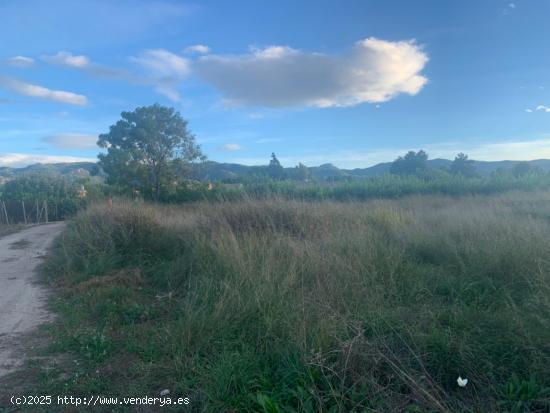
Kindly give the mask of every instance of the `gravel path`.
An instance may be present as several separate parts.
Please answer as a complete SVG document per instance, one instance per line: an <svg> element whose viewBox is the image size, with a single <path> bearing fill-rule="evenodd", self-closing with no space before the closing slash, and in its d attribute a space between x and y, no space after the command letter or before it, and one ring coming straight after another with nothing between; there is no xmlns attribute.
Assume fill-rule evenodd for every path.
<svg viewBox="0 0 550 413"><path fill-rule="evenodd" d="M36 268L47 252L56 236L60 233L63 227L64 223L52 223L31 227L23 230L0 238L0 377L7 374L16 369L22 364L22 351L17 351L22 348L21 337L24 333L28 333L42 323L49 320L51 316L46 309L46 300L47 294L44 288L36 283Z"/></svg>

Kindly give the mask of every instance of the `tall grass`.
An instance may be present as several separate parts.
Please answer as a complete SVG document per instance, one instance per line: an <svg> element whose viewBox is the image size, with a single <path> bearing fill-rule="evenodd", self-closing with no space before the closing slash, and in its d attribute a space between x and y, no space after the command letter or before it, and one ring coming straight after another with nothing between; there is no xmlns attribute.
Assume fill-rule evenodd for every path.
<svg viewBox="0 0 550 413"><path fill-rule="evenodd" d="M163 200L167 202L175 202L205 200L227 200L268 199L275 197L283 199L316 201L327 200L347 201L352 200L371 200L383 198L392 199L414 195L444 195L459 196L481 194L485 195L503 193L510 191L533 191L550 189L550 175L542 174L529 174L524 176L516 177L509 175L496 175L489 177L468 178L458 175L451 175L440 172L428 177L387 175L371 177L359 178L348 181L324 182L299 182L287 180L283 181L271 180L266 178L245 180L240 186L219 184L215 184L213 190L208 190L208 184L198 184L190 188L182 187L169 194L165 194Z"/></svg>
<svg viewBox="0 0 550 413"><path fill-rule="evenodd" d="M342 203L275 200L191 204L181 207L115 202L113 208L95 204L69 224L47 266L51 282L62 288L64 298L56 303L59 312L57 349L77 353L83 370L72 380L50 382L53 389L70 394L95 392L128 395L155 394L161 387L191 398L192 411L338 412L519 411L549 411L550 398L550 194L541 192L458 198L419 196L400 199ZM458 375L470 379L465 389L457 386Z"/></svg>

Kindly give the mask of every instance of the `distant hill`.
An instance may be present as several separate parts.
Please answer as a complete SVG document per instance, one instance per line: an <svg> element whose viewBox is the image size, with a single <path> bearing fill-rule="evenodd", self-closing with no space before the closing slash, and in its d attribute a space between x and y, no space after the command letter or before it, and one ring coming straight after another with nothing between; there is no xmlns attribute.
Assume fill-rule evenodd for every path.
<svg viewBox="0 0 550 413"><path fill-rule="evenodd" d="M267 172L267 166L251 166L229 163L221 163L213 161L208 161L193 166L190 173L191 178L206 181L237 180L243 177ZM75 163L33 164L22 168L0 167L0 182L19 175L35 173L46 174L55 174L77 176L86 176L94 173L97 168L96 164L92 162L78 162ZM378 176L389 173L391 162L385 162L367 168L341 169L329 163L308 168L316 179L325 180L340 177L352 177L356 178ZM498 169L509 170L521 161L474 161L474 165L478 173L483 176L487 176ZM447 169L453 161L445 159L430 159L427 166L434 169ZM526 162L547 172L550 171L550 160L544 159L528 161ZM293 168L284 168L288 171Z"/></svg>
<svg viewBox="0 0 550 413"><path fill-rule="evenodd" d="M20 168L4 167L0 167L0 176L3 177L8 178L20 175L39 173L40 174L83 175L90 175L96 167L96 163L90 162L75 162L73 163L69 163L35 164Z"/></svg>
<svg viewBox="0 0 550 413"><path fill-rule="evenodd" d="M209 161L201 165L197 165L192 172L192 177L199 180L220 180L237 179L244 176L261 173L267 171L267 166L247 166L238 164L224 163ZM380 176L389 173L392 162L385 162L366 168L344 169L339 168L329 163L309 168L313 176L318 179L323 180L346 176L359 178L364 177ZM488 176L493 172L500 169L506 170L510 170L521 161L508 161L474 161L474 165L478 173L483 176ZM428 161L428 167L435 169L447 169L453 161L445 159L432 159ZM539 160L527 161L528 163L541 169L546 172L550 171L550 160ZM293 168L284 168L290 170Z"/></svg>

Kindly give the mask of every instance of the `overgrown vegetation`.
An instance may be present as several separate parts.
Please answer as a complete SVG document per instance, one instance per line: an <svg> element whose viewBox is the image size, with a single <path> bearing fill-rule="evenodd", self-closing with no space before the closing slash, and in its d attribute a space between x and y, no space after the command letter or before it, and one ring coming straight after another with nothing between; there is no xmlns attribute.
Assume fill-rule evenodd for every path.
<svg viewBox="0 0 550 413"><path fill-rule="evenodd" d="M530 191L550 188L550 175L542 174L529 174L516 177L508 174L497 174L487 178L477 177L473 178L460 175L451 175L441 171L433 171L422 176L404 176L388 175L351 180L344 180L329 182L300 182L285 180L274 180L263 177L252 177L241 182L228 184L218 183L210 186L206 183L197 182L176 188L166 193L162 200L169 203L204 200L223 200L269 199L275 196L291 200L336 200L340 201L357 200L369 200L383 198L396 198L412 195L451 195L455 196L502 193L515 190Z"/></svg>
<svg viewBox="0 0 550 413"><path fill-rule="evenodd" d="M53 351L76 354L79 362L66 371L42 373L41 392L56 394L154 395L166 387L175 395L190 396L192 411L335 412L480 412L548 412L550 400L550 193L519 193L459 198L425 196L363 202L303 202L271 199L213 203L198 203L177 207L118 202L111 208L101 204L80 213L67 227L46 267L50 282L62 290L61 299L54 301L58 313ZM465 388L456 386L459 375L470 380Z"/></svg>
<svg viewBox="0 0 550 413"><path fill-rule="evenodd" d="M57 174L41 174L33 173L15 177L0 186L0 200L2 204L0 208L0 225L6 224L6 216L9 223L39 222L37 215L42 214L41 222L45 221L44 203L47 203L49 220L61 220L71 216L91 202L104 198L109 189L99 180L88 176L65 176Z"/></svg>

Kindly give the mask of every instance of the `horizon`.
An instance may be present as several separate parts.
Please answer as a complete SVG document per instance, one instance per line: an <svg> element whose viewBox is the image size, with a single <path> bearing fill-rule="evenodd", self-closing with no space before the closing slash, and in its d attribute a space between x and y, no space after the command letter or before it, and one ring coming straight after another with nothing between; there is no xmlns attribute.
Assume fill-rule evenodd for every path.
<svg viewBox="0 0 550 413"><path fill-rule="evenodd" d="M74 2L61 0L45 3L35 0L23 4L11 0L0 4L0 12L8 17L0 32L5 42L0 58L0 166L20 167L36 163L97 161L97 137L118 120L121 112L157 102L180 111L210 161L248 165L265 165L274 151L284 166L332 164L343 169L365 168L391 161L411 150L425 149L432 159L452 159L459 151L478 161L518 161L550 159L550 58L549 2L513 1L466 2L443 4L436 0L422 2L422 7L407 1L378 2L353 0L344 7L338 1L261 3L242 1L236 4L166 0L109 2L105 0Z"/></svg>
<svg viewBox="0 0 550 413"><path fill-rule="evenodd" d="M22 166L16 166L0 165L1 168L23 169L27 167L46 165L66 165L82 163L97 163L99 160L91 159L87 160L82 158L81 160L62 162L39 162L29 163ZM371 165L363 167L343 168L337 166L330 162L327 162L323 164L313 165L304 165L309 168L318 168L324 166L334 166L341 170L370 169L382 165L392 164L394 160L389 161L384 161ZM550 161L550 159L540 158L524 160L516 160L506 159L490 161L469 158L470 161L481 163L503 163L507 162L514 163L528 162L526 163L537 162ZM249 167L268 167L269 163L268 161L262 164L255 164L249 165L230 162L221 162L207 159L202 162L214 162L220 164L239 165ZM426 162L435 161L443 161L452 162L452 159L444 158L429 158ZM288 166L282 165L285 169L294 167L295 165Z"/></svg>

